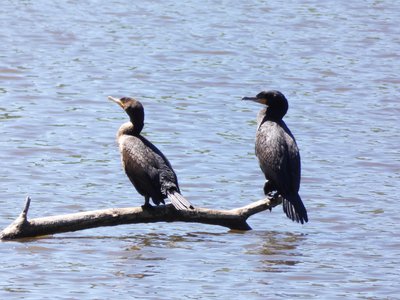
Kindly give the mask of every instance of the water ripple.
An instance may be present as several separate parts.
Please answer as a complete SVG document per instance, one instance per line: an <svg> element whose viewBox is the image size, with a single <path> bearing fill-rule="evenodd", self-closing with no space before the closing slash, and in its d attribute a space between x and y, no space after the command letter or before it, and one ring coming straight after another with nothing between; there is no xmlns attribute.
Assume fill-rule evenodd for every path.
<svg viewBox="0 0 400 300"><path fill-rule="evenodd" d="M392 299L399 293L397 286L399 257L398 184L400 177L398 77L399 7L397 2L380 1L296 2L282 4L278 2L173 2L157 1L130 3L125 1L61 3L42 1L5 1L1 6L6 13L0 19L0 112L1 226L7 226L20 212L26 194L32 195L31 217L122 206L136 206L144 203L122 171L115 137L116 130L128 117L105 98L109 95L135 97L143 102L146 112L144 134L166 154L177 172L183 194L196 205L231 209L261 198L264 179L254 155L255 121L259 106L245 104L240 99L264 89L280 89L287 97L291 106L285 120L296 137L302 156L302 184L300 192L309 211L310 223L303 226L291 223L283 214L281 207L251 217L249 221L254 230L246 233L228 232L223 228L194 224L150 224L97 229L11 243L1 243L2 263L0 296L7 299L80 298L106 299L132 297L151 299L265 298Z"/></svg>

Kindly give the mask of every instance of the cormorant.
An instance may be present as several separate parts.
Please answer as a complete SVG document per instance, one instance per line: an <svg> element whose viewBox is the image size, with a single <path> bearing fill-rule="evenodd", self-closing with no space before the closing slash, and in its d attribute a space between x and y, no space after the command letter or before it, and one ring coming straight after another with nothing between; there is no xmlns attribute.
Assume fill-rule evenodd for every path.
<svg viewBox="0 0 400 300"><path fill-rule="evenodd" d="M257 128L255 148L255 152L262 170L267 181L264 186L264 192L266 195L276 190L283 197L283 209L287 216L294 221L303 223L308 221L307 211L298 193L300 185L301 168L299 151L294 137L282 119L288 110L288 102L284 95L278 91L273 90L260 92L256 97L245 97L241 100L251 100L268 106L260 111L257 118Z"/></svg>
<svg viewBox="0 0 400 300"><path fill-rule="evenodd" d="M127 175L131 182L139 193L145 197L144 207L151 207L149 200L151 198L154 204L158 205L161 203L165 204L164 199L168 197L176 209L180 210L193 208L190 202L181 195L176 175L170 163L160 150L144 137L140 134L144 126L144 109L142 104L133 98L125 97L119 99L109 96L108 98L122 107L130 118L130 122L124 123L119 129L117 133L117 141L118 141L122 164Z"/></svg>

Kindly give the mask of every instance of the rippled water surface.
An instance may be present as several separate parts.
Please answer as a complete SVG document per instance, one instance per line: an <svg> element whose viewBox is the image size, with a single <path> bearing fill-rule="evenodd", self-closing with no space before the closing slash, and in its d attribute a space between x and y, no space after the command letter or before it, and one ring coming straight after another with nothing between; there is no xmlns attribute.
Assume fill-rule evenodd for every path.
<svg viewBox="0 0 400 300"><path fill-rule="evenodd" d="M0 227L5 228L20 213L26 194L32 197L30 218L114 207L138 206L143 202L122 171L115 139L116 130L127 118L121 109L107 100L106 96L133 96L142 101L146 111L145 135L165 153L177 172L183 194L197 206L216 208L234 208L262 198L263 177L254 154L255 118L260 106L239 101L241 97L254 95L264 89L279 89L289 98L290 108L285 120L298 141L302 157L302 184L300 192L309 212L310 222L303 226L293 223L284 216L281 207L255 215L249 221L254 230L245 233L228 231L224 228L195 224L165 223L101 228L22 241L0 243L0 297L6 299L113 299L119 298L160 299L344 299L395 299L400 297L400 228L399 224L400 134L400 26L400 3L393 1L181 1L7 1L2 1L0 22Z"/></svg>

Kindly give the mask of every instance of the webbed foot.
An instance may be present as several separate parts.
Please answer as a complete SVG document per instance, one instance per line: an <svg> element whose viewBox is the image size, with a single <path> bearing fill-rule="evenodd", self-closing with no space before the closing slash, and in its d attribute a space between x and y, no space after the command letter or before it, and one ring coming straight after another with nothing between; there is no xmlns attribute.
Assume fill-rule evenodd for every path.
<svg viewBox="0 0 400 300"><path fill-rule="evenodd" d="M263 188L265 196L266 195L268 195L275 190L275 189L271 182L270 181L266 181Z"/></svg>
<svg viewBox="0 0 400 300"><path fill-rule="evenodd" d="M149 200L151 199L149 197L145 197L145 201L144 205L141 206L143 210L151 210L155 208L151 205Z"/></svg>
<svg viewBox="0 0 400 300"><path fill-rule="evenodd" d="M150 204L144 204L141 206L143 210L154 210L154 206L153 206Z"/></svg>

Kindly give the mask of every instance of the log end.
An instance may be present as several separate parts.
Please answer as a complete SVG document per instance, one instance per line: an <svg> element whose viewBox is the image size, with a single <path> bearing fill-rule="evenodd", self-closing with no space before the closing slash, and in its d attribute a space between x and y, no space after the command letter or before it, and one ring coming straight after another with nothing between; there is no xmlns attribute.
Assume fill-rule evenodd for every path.
<svg viewBox="0 0 400 300"><path fill-rule="evenodd" d="M0 233L0 240L10 240L22 237L21 235L24 231L24 227L25 227L29 224L27 217L31 201L31 198L28 196L26 199L24 208L20 215L7 227Z"/></svg>

